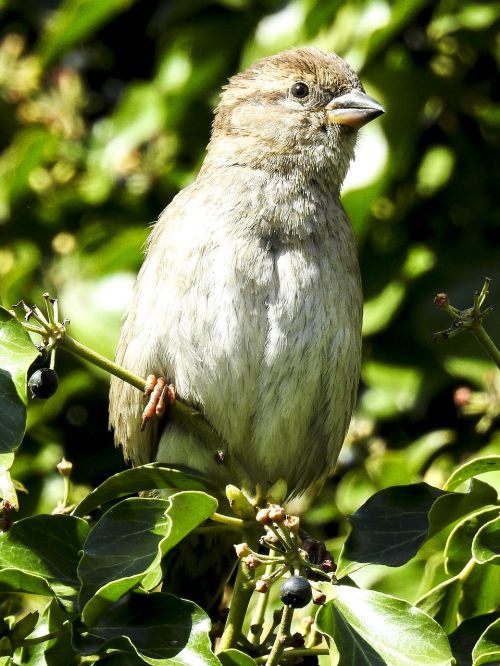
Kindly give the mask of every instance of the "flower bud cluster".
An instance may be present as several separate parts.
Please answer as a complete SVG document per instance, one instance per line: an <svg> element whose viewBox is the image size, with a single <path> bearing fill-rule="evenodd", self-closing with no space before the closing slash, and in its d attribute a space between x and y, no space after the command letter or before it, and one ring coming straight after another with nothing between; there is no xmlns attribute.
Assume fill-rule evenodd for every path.
<svg viewBox="0 0 500 666"><path fill-rule="evenodd" d="M289 515L281 505L272 503L263 508L256 507L255 520L263 525L265 534L260 538L260 545L266 548L268 552L256 552L246 543L241 543L234 546L237 556L251 572L264 565L268 566L266 572L257 578L253 578L253 584L256 591L265 594L273 583L289 573L293 576L298 574L310 579L312 587L312 601L316 604L321 604L325 602L325 596L319 589L315 589L315 580L322 578L330 579L334 567L331 555L321 543L310 538L300 530L300 520L297 516ZM230 488L231 499L236 499L236 493Z"/></svg>

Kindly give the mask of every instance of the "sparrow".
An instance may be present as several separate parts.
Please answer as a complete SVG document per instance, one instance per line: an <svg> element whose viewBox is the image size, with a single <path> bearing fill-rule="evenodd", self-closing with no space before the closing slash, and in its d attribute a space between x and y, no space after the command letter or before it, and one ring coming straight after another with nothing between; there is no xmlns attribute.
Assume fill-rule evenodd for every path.
<svg viewBox="0 0 500 666"><path fill-rule="evenodd" d="M268 488L281 479L286 482L289 498L321 485L334 468L355 404L361 360L362 293L354 232L340 201L341 187L354 154L358 128L385 112L381 105L365 93L357 75L338 55L300 47L265 58L228 80L216 109L210 142L198 177L167 205L151 232L117 350L115 362L140 376L155 375L174 385L177 397L200 411L219 436L222 449L216 449L168 414L141 427L143 400L138 390L113 376L110 393L110 421L116 441L134 465L157 461L197 472L215 482L222 490L228 483L251 490L257 486Z"/></svg>

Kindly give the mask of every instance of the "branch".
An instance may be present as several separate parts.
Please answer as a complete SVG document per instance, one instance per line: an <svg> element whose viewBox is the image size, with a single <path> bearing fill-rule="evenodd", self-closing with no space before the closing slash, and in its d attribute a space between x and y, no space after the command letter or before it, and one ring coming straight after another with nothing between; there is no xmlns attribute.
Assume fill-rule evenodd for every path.
<svg viewBox="0 0 500 666"><path fill-rule="evenodd" d="M50 298L46 292L44 296L47 310L47 319L37 306L28 307L22 300L15 307L23 308L25 315L24 321L18 318L18 320L27 331L40 335L45 347L50 350L61 348L85 360L128 383L143 393L145 389L146 380L129 371L69 336L66 329L69 320L58 321L57 299ZM219 451L223 454L227 447L222 439L199 411L177 398L175 402L171 407L170 416L178 422L198 435L204 443L215 451ZM30 319L34 319L38 325L31 324Z"/></svg>
<svg viewBox="0 0 500 666"><path fill-rule="evenodd" d="M500 352L495 344L486 331L482 323L484 318L493 311L492 305L484 310L481 309L484 302L489 293L490 278L485 278L484 284L480 292L475 293L473 306L464 310L459 310L451 305L447 293L438 293L434 299L434 305L446 311L454 320L451 326L447 329L434 334L433 338L444 340L459 334L465 331L470 331L479 343L494 362L500 369Z"/></svg>

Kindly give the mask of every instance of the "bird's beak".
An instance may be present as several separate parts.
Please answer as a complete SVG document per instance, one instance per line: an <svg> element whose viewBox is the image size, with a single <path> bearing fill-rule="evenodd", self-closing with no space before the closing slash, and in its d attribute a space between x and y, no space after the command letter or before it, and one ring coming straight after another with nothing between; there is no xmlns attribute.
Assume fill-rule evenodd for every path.
<svg viewBox="0 0 500 666"><path fill-rule="evenodd" d="M357 129L384 113L385 109L374 99L359 90L355 89L350 92L334 99L326 106L326 110L327 120L329 124L339 124L348 126L354 129Z"/></svg>

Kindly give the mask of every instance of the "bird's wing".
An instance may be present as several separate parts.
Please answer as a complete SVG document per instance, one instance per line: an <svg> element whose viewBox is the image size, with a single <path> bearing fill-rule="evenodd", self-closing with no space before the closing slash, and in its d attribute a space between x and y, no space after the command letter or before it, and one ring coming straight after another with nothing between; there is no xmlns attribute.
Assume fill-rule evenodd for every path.
<svg viewBox="0 0 500 666"><path fill-rule="evenodd" d="M175 307L180 307L182 285L181 268L184 258L178 237L186 223L186 203L189 199L191 186L180 193L163 212L150 235L146 257L137 278L128 312L122 330L116 356L116 363L144 379L151 373L175 383L175 376L168 350L175 334ZM111 380L110 397L109 424L114 431L115 443L123 447L124 456L135 465L145 464L154 460L162 425L157 419L151 419L141 433L141 417L145 402L140 391L122 380L113 376Z"/></svg>

